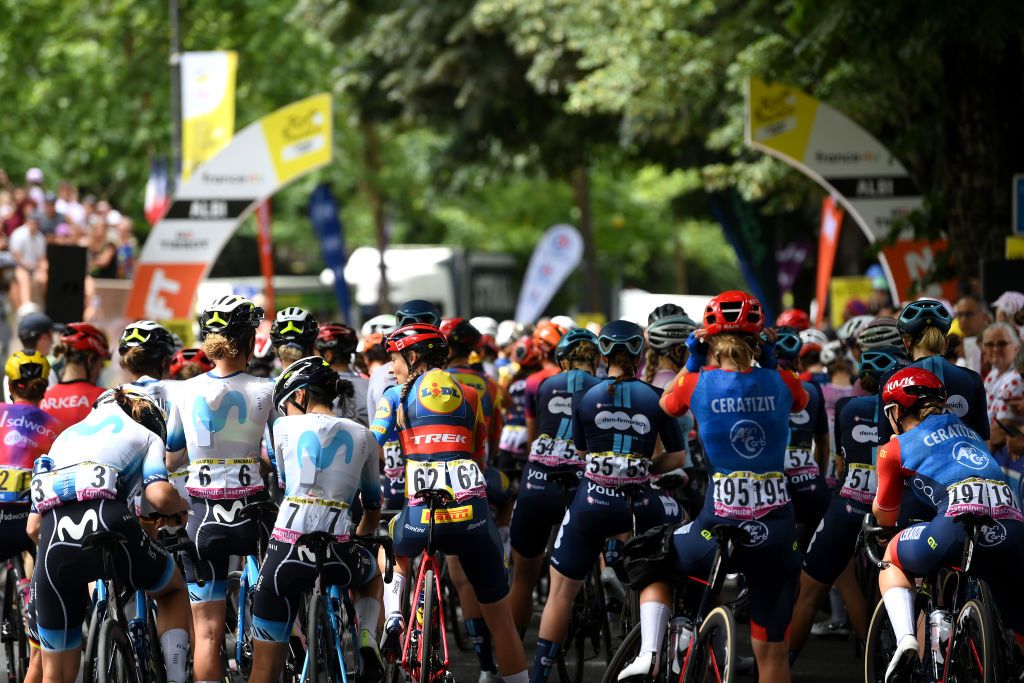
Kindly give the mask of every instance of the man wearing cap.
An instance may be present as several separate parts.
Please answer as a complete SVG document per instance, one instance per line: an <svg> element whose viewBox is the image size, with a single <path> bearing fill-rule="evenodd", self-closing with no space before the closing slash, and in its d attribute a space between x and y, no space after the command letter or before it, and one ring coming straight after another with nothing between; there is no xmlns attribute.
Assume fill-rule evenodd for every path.
<svg viewBox="0 0 1024 683"><path fill-rule="evenodd" d="M15 274L19 292L19 300L15 303L19 306L29 301L37 301L33 296L33 284L39 285L39 299L43 299L47 277L47 239L40 229L37 213L26 216L25 224L15 230L10 236L9 249L17 264Z"/></svg>
<svg viewBox="0 0 1024 683"><path fill-rule="evenodd" d="M47 314L40 312L33 312L24 316L18 324L17 333L24 351L30 354L37 350L42 356L50 356L54 342L52 334L58 328ZM5 376L3 387L3 402L13 402L8 386L8 382ZM49 386L55 385L59 379L51 366L49 378Z"/></svg>

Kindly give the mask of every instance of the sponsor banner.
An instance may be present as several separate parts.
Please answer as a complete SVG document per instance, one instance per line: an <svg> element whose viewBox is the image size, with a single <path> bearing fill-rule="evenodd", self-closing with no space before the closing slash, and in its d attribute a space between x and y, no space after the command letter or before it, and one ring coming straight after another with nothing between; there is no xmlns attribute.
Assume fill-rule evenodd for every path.
<svg viewBox="0 0 1024 683"><path fill-rule="evenodd" d="M865 303L869 302L873 291L871 278L864 276L841 276L831 278L829 290L829 298L831 302L831 311L830 322L833 329L838 329L843 323L843 312L849 301L856 299Z"/></svg>
<svg viewBox="0 0 1024 683"><path fill-rule="evenodd" d="M339 208L328 185L324 183L315 188L309 200L310 219L320 242L326 267L334 272L334 289L338 307L346 324L350 323L351 318L348 287L344 275L344 270L347 257L344 242L344 229L339 217Z"/></svg>
<svg viewBox="0 0 1024 683"><path fill-rule="evenodd" d="M215 52L186 52L181 57L182 137L182 180L187 182L196 167L212 157L229 144L234 132L235 114L235 86L237 66L237 53L228 51Z"/></svg>
<svg viewBox="0 0 1024 683"><path fill-rule="evenodd" d="M1006 251L1005 258L1009 260L1024 259L1024 235L1015 235L1006 237Z"/></svg>
<svg viewBox="0 0 1024 683"><path fill-rule="evenodd" d="M548 229L541 238L532 254L520 292L514 319L521 322L533 322L539 317L565 280L580 263L583 253L583 239L575 227L565 224L556 224Z"/></svg>
<svg viewBox="0 0 1024 683"><path fill-rule="evenodd" d="M829 284L833 268L844 216L844 211L831 196L824 198L822 203L821 222L818 255L816 293L817 300L816 327L820 329L825 317L825 311L828 301L828 294ZM833 301L833 311L837 304Z"/></svg>
<svg viewBox="0 0 1024 683"><path fill-rule="evenodd" d="M780 295L792 290L798 276L811 252L811 243L807 241L800 241L789 243L776 251L777 275L777 282Z"/></svg>
<svg viewBox="0 0 1024 683"><path fill-rule="evenodd" d="M229 239L257 204L297 177L323 166L330 161L332 146L332 116L330 95L323 93L291 104L255 122L238 133L224 150L197 168L180 189L166 217L155 226L145 244L137 264L135 280L126 309L126 318L177 319L193 318L192 307L197 288Z"/></svg>
<svg viewBox="0 0 1024 683"><path fill-rule="evenodd" d="M903 300L921 297L928 297L956 301L958 297L958 289L954 280L930 284L922 288L918 287L911 296L915 283L932 271L937 258L947 253L947 241L910 240L902 240L882 249L881 253L887 263L892 281Z"/></svg>

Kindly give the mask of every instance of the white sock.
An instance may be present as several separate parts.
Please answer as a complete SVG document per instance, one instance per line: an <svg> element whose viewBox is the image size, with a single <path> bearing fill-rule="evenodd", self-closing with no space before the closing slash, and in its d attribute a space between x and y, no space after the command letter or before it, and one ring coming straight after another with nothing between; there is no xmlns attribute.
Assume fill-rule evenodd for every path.
<svg viewBox="0 0 1024 683"><path fill-rule="evenodd" d="M892 587L885 592L882 597L896 637L897 643L905 636L914 634L914 600L912 592L908 588L898 587Z"/></svg>
<svg viewBox="0 0 1024 683"><path fill-rule="evenodd" d="M167 683L184 683L187 679L187 666L189 647L188 631L178 628L166 630L159 638L163 654L165 667Z"/></svg>
<svg viewBox="0 0 1024 683"><path fill-rule="evenodd" d="M831 616L830 620L832 624L847 624L847 613L845 604L837 588L832 587L829 593L830 606L831 610Z"/></svg>
<svg viewBox="0 0 1024 683"><path fill-rule="evenodd" d="M669 617L669 609L667 605L656 601L648 601L640 604L641 643L640 652L659 652L664 639Z"/></svg>
<svg viewBox="0 0 1024 683"><path fill-rule="evenodd" d="M378 639L377 626L381 610L381 605L379 601L372 597L363 597L355 601L354 606L358 623L360 628L368 631L374 639Z"/></svg>
<svg viewBox="0 0 1024 683"><path fill-rule="evenodd" d="M388 617L396 613L401 613L401 599L404 591L405 581L405 576L396 572L393 576L391 583L386 583L384 592L383 601L385 615Z"/></svg>
<svg viewBox="0 0 1024 683"><path fill-rule="evenodd" d="M502 676L504 683L529 683L528 671L524 670L520 672L509 676Z"/></svg>

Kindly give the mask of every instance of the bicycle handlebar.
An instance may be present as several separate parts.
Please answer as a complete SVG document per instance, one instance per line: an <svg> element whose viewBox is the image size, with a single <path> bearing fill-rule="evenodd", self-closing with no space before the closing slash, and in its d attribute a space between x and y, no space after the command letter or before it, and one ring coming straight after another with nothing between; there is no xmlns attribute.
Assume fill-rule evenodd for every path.
<svg viewBox="0 0 1024 683"><path fill-rule="evenodd" d="M858 535L857 546L863 549L872 563L880 570L886 569L890 563L885 561L880 554L877 540L887 536L891 538L898 530L894 527L879 526L872 513L866 513L863 520L861 530Z"/></svg>

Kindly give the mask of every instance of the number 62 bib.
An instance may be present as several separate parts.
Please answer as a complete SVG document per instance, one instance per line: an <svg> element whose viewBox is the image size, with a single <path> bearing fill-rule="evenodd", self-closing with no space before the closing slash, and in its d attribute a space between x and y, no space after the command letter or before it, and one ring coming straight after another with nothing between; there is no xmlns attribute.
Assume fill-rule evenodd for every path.
<svg viewBox="0 0 1024 683"><path fill-rule="evenodd" d="M486 496L486 485L483 474L476 462L468 459L459 459L452 461L417 461L409 459L406 465L406 495L412 503L418 493L425 491L446 491L458 502L469 498Z"/></svg>

